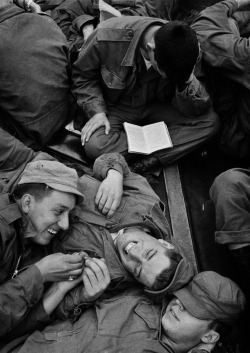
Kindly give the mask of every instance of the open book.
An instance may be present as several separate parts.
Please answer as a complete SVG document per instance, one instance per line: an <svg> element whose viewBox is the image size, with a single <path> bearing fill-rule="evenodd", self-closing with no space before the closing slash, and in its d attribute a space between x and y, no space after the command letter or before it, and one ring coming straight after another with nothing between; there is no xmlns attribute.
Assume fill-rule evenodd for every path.
<svg viewBox="0 0 250 353"><path fill-rule="evenodd" d="M160 122L144 126L143 127L125 122L124 124L124 128L126 132L127 136L128 144L128 152L133 153L150 154L158 150L173 147L173 145L169 133L167 126L164 122Z"/></svg>
<svg viewBox="0 0 250 353"><path fill-rule="evenodd" d="M100 19L100 23L101 22L113 17L120 17L122 16L119 10L116 9L112 6L108 4L103 0L99 0Z"/></svg>

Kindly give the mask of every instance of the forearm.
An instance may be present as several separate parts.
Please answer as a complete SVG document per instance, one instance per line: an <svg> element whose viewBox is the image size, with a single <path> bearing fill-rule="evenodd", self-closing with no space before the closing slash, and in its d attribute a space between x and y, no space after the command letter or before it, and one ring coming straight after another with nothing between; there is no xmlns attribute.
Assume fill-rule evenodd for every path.
<svg viewBox="0 0 250 353"><path fill-rule="evenodd" d="M221 70L220 72L231 79L249 87L250 85L250 81L249 72L250 68L249 64L250 60L250 42L249 38L242 38L239 33L232 29L232 25L230 24L232 21L231 16L237 11L238 7L235 0L228 0L217 3L213 6L207 8L202 12L194 23L192 28L196 31L203 53L203 59L208 65Z"/></svg>
<svg viewBox="0 0 250 353"><path fill-rule="evenodd" d="M88 38L84 45L83 49L80 53L77 62L73 65L72 72L72 77L73 81L72 92L76 99L78 104L84 111L89 119L90 119L95 115L99 113L107 113L107 110L101 86L101 71L102 65L99 51L97 46L96 33L96 29Z"/></svg>

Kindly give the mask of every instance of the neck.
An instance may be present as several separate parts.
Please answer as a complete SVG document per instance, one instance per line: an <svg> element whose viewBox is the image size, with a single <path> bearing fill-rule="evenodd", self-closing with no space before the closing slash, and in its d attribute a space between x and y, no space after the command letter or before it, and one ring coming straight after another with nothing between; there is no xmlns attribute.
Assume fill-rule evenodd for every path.
<svg viewBox="0 0 250 353"><path fill-rule="evenodd" d="M163 335L162 340L165 343L172 349L174 353L185 353L195 347L197 345L192 344L182 343L173 341L170 339L165 335Z"/></svg>

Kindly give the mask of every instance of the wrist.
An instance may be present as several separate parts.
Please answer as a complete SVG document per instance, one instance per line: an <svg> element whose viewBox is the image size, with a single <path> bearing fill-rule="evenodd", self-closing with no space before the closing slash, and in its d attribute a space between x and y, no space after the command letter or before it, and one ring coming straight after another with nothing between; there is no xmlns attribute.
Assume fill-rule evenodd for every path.
<svg viewBox="0 0 250 353"><path fill-rule="evenodd" d="M109 168L111 169L108 169L107 173L107 177L115 176L117 178L123 179L123 175L118 171L115 169Z"/></svg>

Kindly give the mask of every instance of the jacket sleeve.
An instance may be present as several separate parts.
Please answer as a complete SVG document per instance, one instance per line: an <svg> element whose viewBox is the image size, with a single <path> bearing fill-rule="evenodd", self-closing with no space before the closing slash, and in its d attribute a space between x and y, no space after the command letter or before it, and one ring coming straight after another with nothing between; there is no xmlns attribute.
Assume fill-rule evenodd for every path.
<svg viewBox="0 0 250 353"><path fill-rule="evenodd" d="M125 177L127 177L131 172L127 164L127 163L122 155L118 153L107 153L102 155L96 159L93 168L93 177L101 181L105 179L107 175L108 170L110 169L114 169L116 170Z"/></svg>
<svg viewBox="0 0 250 353"><path fill-rule="evenodd" d="M218 3L213 6L209 7L202 11L192 26L198 36L201 46L205 63L212 67L220 69L220 72L227 77L243 85L249 89L250 85L250 39L241 37L240 36L239 32L233 31L230 24L234 20L230 17L237 11L237 4L235 0L227 0Z"/></svg>
<svg viewBox="0 0 250 353"><path fill-rule="evenodd" d="M88 38L84 46L84 50L81 51L76 62L73 66L72 71L72 76L73 82L72 91L79 105L84 111L89 119L93 117L95 114L103 112L107 113L107 110L104 99L101 86L101 68L102 64L98 48L98 44L97 37L98 29L96 29Z"/></svg>
<svg viewBox="0 0 250 353"><path fill-rule="evenodd" d="M22 323L24 324L25 317L28 315L31 308L35 306L42 297L44 288L42 279L41 274L38 268L34 265L22 272L15 278L5 282L0 285L0 319L1 323L0 328L0 336L4 335Z"/></svg>

